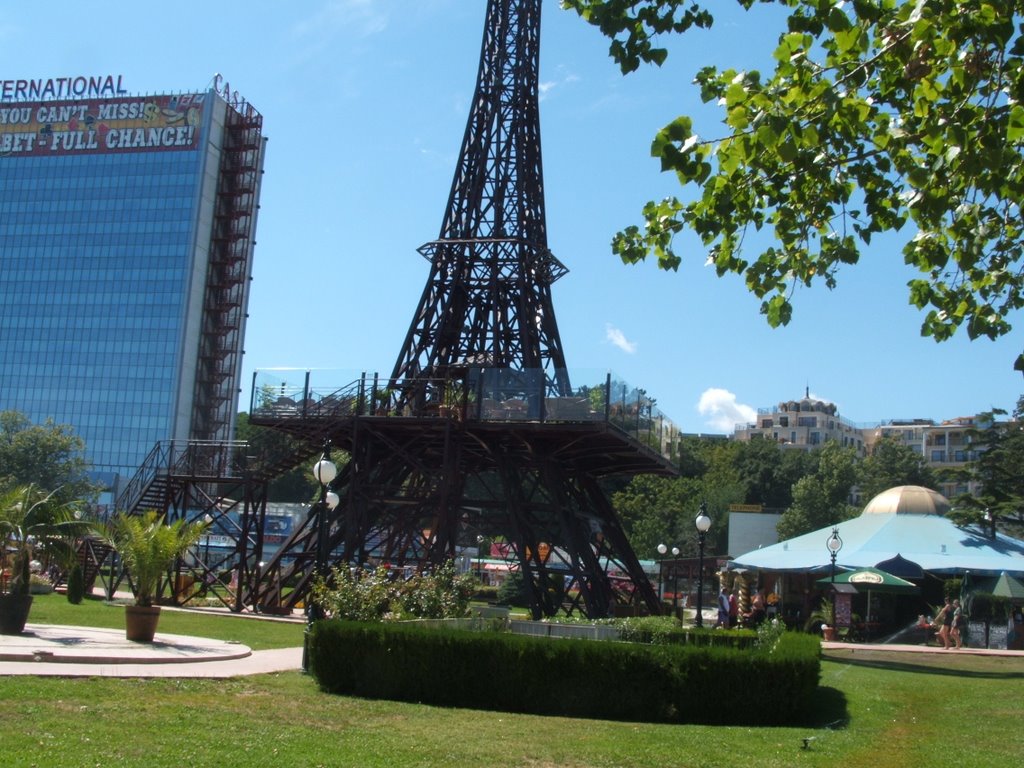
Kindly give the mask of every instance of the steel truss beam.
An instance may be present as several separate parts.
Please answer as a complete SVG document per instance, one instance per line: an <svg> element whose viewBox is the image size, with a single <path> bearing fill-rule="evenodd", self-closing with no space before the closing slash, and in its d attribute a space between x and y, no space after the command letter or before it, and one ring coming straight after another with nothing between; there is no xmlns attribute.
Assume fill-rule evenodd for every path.
<svg viewBox="0 0 1024 768"><path fill-rule="evenodd" d="M599 424L546 428L533 424L462 423L453 419L401 419L367 416L350 419L333 431L332 444L350 455L332 486L343 500L332 513L315 503L306 520L267 564L255 603L275 606L274 584L288 584L292 591L280 597L282 608L292 607L305 598L312 579L319 514L328 514L326 548L331 566L375 565L416 569L439 564L476 543L478 536L501 537L511 544L513 564L521 570L532 596L532 612L537 618L561 613L610 616L616 605L629 605L642 612L657 612L657 597L629 546L616 515L600 486L598 474L586 468L590 451L579 452L579 462L565 448L568 434L586 430L605 443L607 453L633 451L627 439L609 443ZM607 456L601 465L615 465Z"/></svg>

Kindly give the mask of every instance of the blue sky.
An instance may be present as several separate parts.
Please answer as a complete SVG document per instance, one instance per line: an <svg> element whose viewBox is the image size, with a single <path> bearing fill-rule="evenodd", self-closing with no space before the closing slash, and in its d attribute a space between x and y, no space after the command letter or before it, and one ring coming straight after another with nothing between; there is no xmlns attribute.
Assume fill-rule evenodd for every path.
<svg viewBox="0 0 1024 768"><path fill-rule="evenodd" d="M0 79L116 74L133 94L206 90L217 72L263 114L268 145L246 348L246 384L254 368L289 367L390 373L429 270L415 249L438 234L475 82L485 0L341 0L289 3L252 0L198 5L47 3L13 3L0 18ZM907 303L906 282L916 275L902 263L898 237L877 238L858 265L841 271L838 289L797 290L794 317L788 328L769 329L739 277L716 278L697 239L680 236L684 262L678 273L660 272L653 263L625 267L609 250L617 229L639 222L643 203L681 191L648 154L654 132L680 113L694 114L703 137L719 136L715 113L702 106L690 81L702 64L764 69L775 38L771 8L748 17L723 2L717 30L673 41L667 65L623 77L607 55L607 42L596 30L547 0L542 24L541 115L549 246L571 272L554 286L555 307L567 362L581 384L610 370L655 397L659 407L686 432L723 432L762 409L805 393L834 402L846 419L863 424L898 418L948 419L994 408L1013 409L1024 381L1010 366L1024 345L1022 328L998 341L968 341L965 334L943 344L919 337L921 314Z"/></svg>

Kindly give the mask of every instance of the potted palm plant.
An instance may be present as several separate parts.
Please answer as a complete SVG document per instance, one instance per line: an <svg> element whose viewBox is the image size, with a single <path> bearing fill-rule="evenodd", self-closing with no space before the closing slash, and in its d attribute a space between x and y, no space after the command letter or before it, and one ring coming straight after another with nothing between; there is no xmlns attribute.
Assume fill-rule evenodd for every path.
<svg viewBox="0 0 1024 768"><path fill-rule="evenodd" d="M114 517L100 533L119 555L129 575L134 595L134 605L126 605L126 636L129 641L152 642L160 614L160 606L154 604L162 577L171 564L199 540L206 526L204 521L189 523L183 518L168 523L157 511L148 511L141 514L120 514Z"/></svg>
<svg viewBox="0 0 1024 768"><path fill-rule="evenodd" d="M32 603L31 584L31 563L35 555L61 548L70 549L68 538L80 524L76 521L75 504L61 501L55 491L48 492L32 484L9 488L0 492L0 605L0 634L20 634L24 629Z"/></svg>
<svg viewBox="0 0 1024 768"><path fill-rule="evenodd" d="M835 616L833 602L825 597L821 601L817 609L809 615L808 619L805 625L805 629L809 630L813 628L815 624L820 624L824 641L835 641L837 634L837 630L835 624Z"/></svg>

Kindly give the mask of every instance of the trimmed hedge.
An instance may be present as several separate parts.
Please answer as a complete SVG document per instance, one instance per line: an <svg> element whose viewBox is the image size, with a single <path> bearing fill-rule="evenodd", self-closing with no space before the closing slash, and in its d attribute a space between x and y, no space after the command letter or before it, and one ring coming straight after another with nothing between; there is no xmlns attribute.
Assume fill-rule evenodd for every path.
<svg viewBox="0 0 1024 768"><path fill-rule="evenodd" d="M651 722L726 724L793 724L803 721L806 703L817 687L820 670L820 643L815 636L787 632L772 652L714 647L654 645L527 637L508 634L429 629L401 624L343 622L332 620L316 622L309 637L309 668L323 690L333 693L429 704L533 714Z"/></svg>
<svg viewBox="0 0 1024 768"><path fill-rule="evenodd" d="M1008 597L979 592L971 595L967 608L967 614L971 620L991 622L1002 622L1007 620L1012 612L1013 600Z"/></svg>
<svg viewBox="0 0 1024 768"><path fill-rule="evenodd" d="M630 642L653 644L664 644L724 646L740 649L753 648L758 636L755 630L743 628L731 629L724 629L685 627L672 623L666 623L662 617L644 617L622 620L619 626L621 639Z"/></svg>

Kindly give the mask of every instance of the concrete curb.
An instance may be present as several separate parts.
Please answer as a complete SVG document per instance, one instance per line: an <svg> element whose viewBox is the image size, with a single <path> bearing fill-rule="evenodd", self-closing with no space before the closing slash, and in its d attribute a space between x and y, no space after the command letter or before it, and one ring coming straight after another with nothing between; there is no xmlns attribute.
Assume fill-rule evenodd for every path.
<svg viewBox="0 0 1024 768"><path fill-rule="evenodd" d="M254 652L243 644L210 639L158 633L153 644L126 641L124 631L70 626L29 624L21 635L0 635L0 676L12 675L130 677L208 677L225 678L243 675L296 670L301 668L302 648L291 648Z"/></svg>

